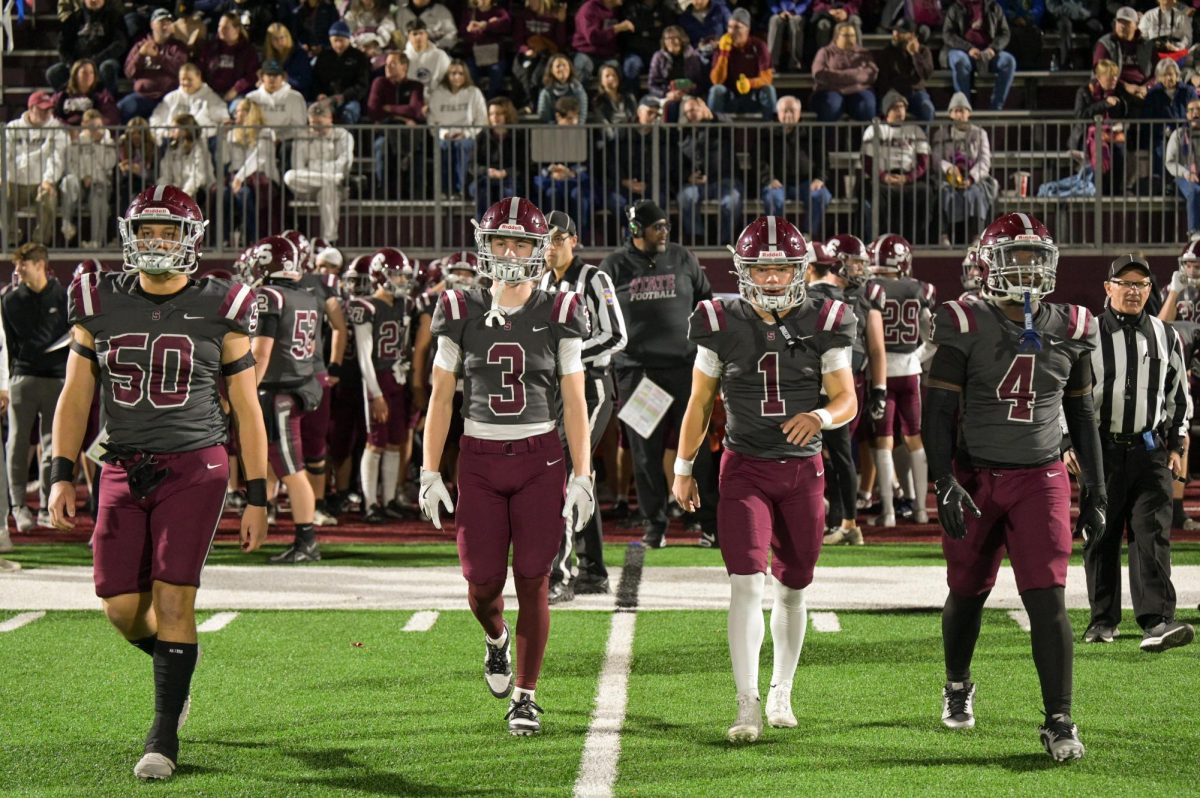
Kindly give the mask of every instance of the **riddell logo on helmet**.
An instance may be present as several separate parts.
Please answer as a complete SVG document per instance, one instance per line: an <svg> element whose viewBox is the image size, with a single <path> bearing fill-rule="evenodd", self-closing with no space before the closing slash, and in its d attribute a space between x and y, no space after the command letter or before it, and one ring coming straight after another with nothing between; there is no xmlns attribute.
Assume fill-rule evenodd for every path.
<svg viewBox="0 0 1200 798"><path fill-rule="evenodd" d="M147 207L141 211L141 215L162 215L167 216L171 215L171 211L169 209L160 207Z"/></svg>
<svg viewBox="0 0 1200 798"><path fill-rule="evenodd" d="M526 232L525 226L518 224L510 224L506 223L499 225L498 230L510 232Z"/></svg>
<svg viewBox="0 0 1200 798"><path fill-rule="evenodd" d="M762 259L787 259L787 254L782 251L774 250L772 251L761 251L759 257Z"/></svg>

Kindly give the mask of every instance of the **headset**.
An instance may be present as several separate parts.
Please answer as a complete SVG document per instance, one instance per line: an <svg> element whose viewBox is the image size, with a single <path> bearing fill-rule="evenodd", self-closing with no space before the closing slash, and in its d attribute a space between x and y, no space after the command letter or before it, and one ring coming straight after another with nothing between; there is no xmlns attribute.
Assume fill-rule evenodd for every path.
<svg viewBox="0 0 1200 798"><path fill-rule="evenodd" d="M627 207L628 226L631 236L635 238L641 238L643 235L643 225L637 220L636 215L637 209L644 200Z"/></svg>

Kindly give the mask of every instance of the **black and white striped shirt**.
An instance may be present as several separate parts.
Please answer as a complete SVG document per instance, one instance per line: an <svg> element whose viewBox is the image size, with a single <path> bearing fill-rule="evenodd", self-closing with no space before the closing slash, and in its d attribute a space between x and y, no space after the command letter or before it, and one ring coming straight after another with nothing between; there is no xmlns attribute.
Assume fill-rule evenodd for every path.
<svg viewBox="0 0 1200 798"><path fill-rule="evenodd" d="M1188 431L1192 410L1183 345L1178 335L1159 319L1146 313L1131 321L1109 308L1099 317L1100 345L1093 353L1094 386L1093 395L1101 435L1131 435L1154 431L1163 434L1170 448L1180 450Z"/></svg>
<svg viewBox="0 0 1200 798"><path fill-rule="evenodd" d="M591 322L590 336L583 341L582 363L589 369L604 369L610 364L613 353L624 349L628 338L624 318L610 277L595 266L583 263L577 256L565 271L561 280L556 279L552 269L546 269L539 283L539 289L553 293L565 290L573 291L584 297Z"/></svg>

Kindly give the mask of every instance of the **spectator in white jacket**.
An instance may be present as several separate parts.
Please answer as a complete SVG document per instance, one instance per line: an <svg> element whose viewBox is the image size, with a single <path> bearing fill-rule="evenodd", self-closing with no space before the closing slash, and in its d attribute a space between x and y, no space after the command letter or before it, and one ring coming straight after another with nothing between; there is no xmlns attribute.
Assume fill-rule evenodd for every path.
<svg viewBox="0 0 1200 798"><path fill-rule="evenodd" d="M36 222L29 240L44 245L51 245L58 198L56 186L63 172L67 136L61 123L52 116L53 101L50 92L34 91L28 99L26 112L6 125L7 217L5 227L5 249L16 249L20 236L15 217L18 211L31 206L36 209Z"/></svg>
<svg viewBox="0 0 1200 798"><path fill-rule="evenodd" d="M247 97L238 102L235 114L234 127L226 132L220 151L223 169L228 181L228 190L225 195L227 228L236 232L244 230L244 239L232 241L235 245L257 241L260 218L269 222L271 208L277 195L280 178L276 153L276 138L273 129L266 127L262 107Z"/></svg>
<svg viewBox="0 0 1200 798"><path fill-rule="evenodd" d="M166 152L159 163L158 183L174 185L190 196L204 209L206 203L206 192L215 182L214 170L208 147L198 140L198 122L192 115L184 113L173 118Z"/></svg>
<svg viewBox="0 0 1200 798"><path fill-rule="evenodd" d="M487 105L482 91L472 83L466 64L461 58L451 61L445 76L429 95L427 103L428 109L426 117L432 133L438 139L442 154L442 188L454 195L462 195L466 188L468 165L473 163L475 139L488 125Z"/></svg>
<svg viewBox="0 0 1200 798"><path fill-rule="evenodd" d="M248 93L246 99L253 101L260 108L267 126L273 128L282 128L276 130L277 141L286 141L302 135L307 124L306 102L302 94L288 83L286 73L279 61L269 60L262 65L258 88Z"/></svg>
<svg viewBox="0 0 1200 798"><path fill-rule="evenodd" d="M171 123L178 115L187 114L193 117L200 128L205 139L216 135L219 127L230 119L226 102L209 86L203 81L200 67L188 62L179 69L179 88L167 93L151 114L149 122L157 141L160 145L168 141Z"/></svg>
<svg viewBox="0 0 1200 798"><path fill-rule="evenodd" d="M438 48L449 53L458 44L458 27L454 16L447 6L433 0L409 0L408 5L400 5L395 12L397 39L397 44L403 44L403 38L407 33L409 23L418 19L424 24L431 42Z"/></svg>
<svg viewBox="0 0 1200 798"><path fill-rule="evenodd" d="M317 101L308 108L309 129L306 135L295 140L292 151L292 167L284 175L284 183L300 197L316 196L321 223L321 237L331 244L338 239L341 189L347 178L353 161L354 145L353 137L345 128L333 127L333 107L325 101Z"/></svg>
<svg viewBox="0 0 1200 798"><path fill-rule="evenodd" d="M1156 52L1176 52L1190 48L1193 38L1192 9L1179 6L1176 0L1158 0L1156 7L1144 13L1138 23L1138 28L1144 38L1151 43Z"/></svg>
<svg viewBox="0 0 1200 798"><path fill-rule="evenodd" d="M68 243L74 238L82 221L78 216L81 200L86 199L90 223L90 238L83 241L82 246L87 249L97 249L107 246L109 238L108 232L112 203L111 194L117 159L116 145L105 126L105 121L100 111L94 108L84 112L77 138L67 145L65 160L66 168L60 186L62 194L62 232Z"/></svg>
<svg viewBox="0 0 1200 798"><path fill-rule="evenodd" d="M405 52L409 59L409 77L423 84L427 97L430 90L442 80L450 64L450 56L443 50L433 44L425 23L420 19L414 19L406 25L407 42Z"/></svg>

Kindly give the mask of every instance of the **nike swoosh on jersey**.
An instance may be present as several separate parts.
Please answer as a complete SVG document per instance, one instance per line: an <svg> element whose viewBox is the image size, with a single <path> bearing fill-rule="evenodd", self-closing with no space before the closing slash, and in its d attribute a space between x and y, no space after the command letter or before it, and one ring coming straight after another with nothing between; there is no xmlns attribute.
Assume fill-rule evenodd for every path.
<svg viewBox="0 0 1200 798"><path fill-rule="evenodd" d="M209 470L216 469L214 468L219 468L221 464L219 463L217 464L206 464L206 468Z"/></svg>
<svg viewBox="0 0 1200 798"><path fill-rule="evenodd" d="M544 326L540 327L532 327L532 331L535 332L543 331L549 328L547 327L549 326Z"/></svg>
<svg viewBox="0 0 1200 798"><path fill-rule="evenodd" d="M562 462L562 458L557 459L552 461L548 461L546 464L548 467L556 464L560 462Z"/></svg>
<svg viewBox="0 0 1200 798"><path fill-rule="evenodd" d="M184 313L182 317L186 320L202 320L206 317L202 316L195 316Z"/></svg>
<svg viewBox="0 0 1200 798"><path fill-rule="evenodd" d="M1052 478L1058 475L1058 472L1046 472L1046 476Z"/></svg>

